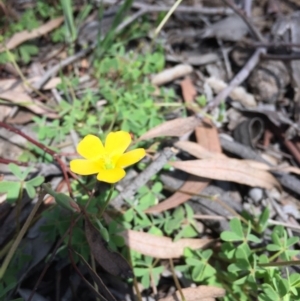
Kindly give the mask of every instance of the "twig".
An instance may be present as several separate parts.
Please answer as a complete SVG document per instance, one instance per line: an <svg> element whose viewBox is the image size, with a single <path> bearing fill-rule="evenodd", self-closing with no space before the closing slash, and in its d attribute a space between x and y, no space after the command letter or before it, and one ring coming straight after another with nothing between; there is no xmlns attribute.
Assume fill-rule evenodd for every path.
<svg viewBox="0 0 300 301"><path fill-rule="evenodd" d="M128 199L132 197L136 192L139 188L146 184L149 179L160 171L163 167L174 154L172 150L169 148L167 148L163 150L163 151L155 161L154 161L142 172L127 186L124 188L124 192L122 192L116 197L110 201L110 205L111 203L116 209L120 209L123 203L123 199Z"/></svg>
<svg viewBox="0 0 300 301"><path fill-rule="evenodd" d="M241 84L249 75L259 62L261 54L265 53L267 49L263 48L258 48L254 53L247 63L244 66L236 75L231 81L228 86L219 93L207 106L205 110L206 112L211 110L218 106L223 101L224 101L234 88Z"/></svg>
<svg viewBox="0 0 300 301"><path fill-rule="evenodd" d="M87 48L80 51L74 55L67 58L63 60L59 63L48 70L45 73L39 81L33 84L33 87L38 90L42 88L50 78L58 73L58 71L70 64L74 62L88 54L89 52L95 48L95 45L93 44L88 47Z"/></svg>
<svg viewBox="0 0 300 301"><path fill-rule="evenodd" d="M241 41L247 45L247 46L254 47L262 47L271 48L288 47L300 47L300 45L299 43L285 42L280 41L268 42L259 42L246 39Z"/></svg>
<svg viewBox="0 0 300 301"><path fill-rule="evenodd" d="M177 7L176 12L187 13L196 13L208 15L213 15L220 14L225 15L232 14L234 10L223 7L218 7L214 8L210 7L204 7L199 5L191 6L187 6L181 5ZM165 12L170 10L170 6L149 5L141 2L134 2L132 5L133 8L139 9L143 9L147 11L147 13L154 12Z"/></svg>
<svg viewBox="0 0 300 301"><path fill-rule="evenodd" d="M16 160L1 158L0 156L0 163L7 164L13 163L19 166L21 166L28 167L29 165L29 163L25 162L16 161Z"/></svg>
<svg viewBox="0 0 300 301"><path fill-rule="evenodd" d="M181 287L175 272L175 270L172 258L169 259L169 260L171 272L172 272L173 279L175 283L175 285L177 289L178 290L181 297L182 301L186 301L186 300Z"/></svg>
<svg viewBox="0 0 300 301"><path fill-rule="evenodd" d="M4 128L9 131L21 136L31 143L33 144L45 152L51 155L57 162L60 166L64 176L64 178L66 182L70 196L72 196L72 192L69 179L67 173L68 172L72 175L68 169L67 168L65 164L56 152L47 147L43 144L35 140L29 136L18 129L15 128L1 121L0 122L0 127Z"/></svg>
<svg viewBox="0 0 300 301"><path fill-rule="evenodd" d="M300 55L299 53L296 53L292 54L287 54L289 55L281 54L263 54L262 57L263 59L272 60L298 60L300 59Z"/></svg>
<svg viewBox="0 0 300 301"><path fill-rule="evenodd" d="M269 218L268 223L271 225L280 225L286 228L290 228L292 231L300 233L300 227L296 225L291 225L293 224L283 222L277 221L270 219Z"/></svg>

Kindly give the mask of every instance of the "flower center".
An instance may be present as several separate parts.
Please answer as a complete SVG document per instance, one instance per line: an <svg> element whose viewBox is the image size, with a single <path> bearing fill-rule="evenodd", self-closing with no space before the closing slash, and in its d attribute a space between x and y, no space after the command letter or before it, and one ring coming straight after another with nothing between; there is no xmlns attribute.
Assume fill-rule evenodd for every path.
<svg viewBox="0 0 300 301"><path fill-rule="evenodd" d="M116 166L115 165L111 157L107 155L106 154L103 158L104 164L104 168L108 170L111 169L112 169Z"/></svg>

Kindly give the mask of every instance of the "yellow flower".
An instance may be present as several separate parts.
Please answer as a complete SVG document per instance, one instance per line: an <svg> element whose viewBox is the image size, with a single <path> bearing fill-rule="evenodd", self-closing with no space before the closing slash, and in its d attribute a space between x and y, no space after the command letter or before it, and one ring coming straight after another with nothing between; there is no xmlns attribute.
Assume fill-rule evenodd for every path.
<svg viewBox="0 0 300 301"><path fill-rule="evenodd" d="M141 160L145 155L145 150L142 148L137 149L124 153L131 143L131 137L129 133L124 131L118 131L116 132L112 132L108 134L105 141L105 145L103 145L100 139L96 136L92 135L88 135L80 141L77 147L77 152L85 159L75 159L70 162L70 168L72 172L82 175L88 175L97 174L97 180L109 183L115 183L122 179L126 175L124 168L125 168Z"/></svg>

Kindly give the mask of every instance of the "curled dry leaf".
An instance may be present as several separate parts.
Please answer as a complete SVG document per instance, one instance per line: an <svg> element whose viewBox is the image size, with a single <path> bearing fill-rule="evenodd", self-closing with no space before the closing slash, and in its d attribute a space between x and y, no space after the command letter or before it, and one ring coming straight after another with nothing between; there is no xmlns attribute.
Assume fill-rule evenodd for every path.
<svg viewBox="0 0 300 301"><path fill-rule="evenodd" d="M101 266L105 270L109 273L115 276L119 276L127 278L133 277L133 273L131 267L122 255L118 253L109 250L107 244L99 232L86 217L85 220L85 231L86 237L92 253L95 259Z"/></svg>
<svg viewBox="0 0 300 301"><path fill-rule="evenodd" d="M196 126L198 126L201 122L201 120L195 116L190 116L192 117L182 118L178 118L173 120L167 121L151 129L140 137L139 140L145 140L163 136L170 136L179 137L185 134L190 131L194 130Z"/></svg>
<svg viewBox="0 0 300 301"><path fill-rule="evenodd" d="M174 68L167 69L157 74L152 77L152 84L155 85L162 85L166 83L170 82L176 79L184 76L190 74L193 70L192 66L185 64L180 64L173 67Z"/></svg>
<svg viewBox="0 0 300 301"><path fill-rule="evenodd" d="M39 37L53 30L62 24L62 23L64 19L63 17L59 17L44 24L38 28L35 29L31 31L27 31L27 30L19 32L15 34L6 42L5 41L6 47L9 51L10 50L16 47L26 41L32 39ZM5 47L3 46L1 47L0 48L0 52L4 52L5 51Z"/></svg>
<svg viewBox="0 0 300 301"><path fill-rule="evenodd" d="M190 239L186 238L173 242L171 238L166 237L162 237L147 233L132 230L128 230L123 232L123 236L127 245L132 249L139 252L144 255L151 256L157 258L165 259L172 258L178 258L182 256L185 247L188 247L192 249L199 249L205 247L214 240L210 239Z"/></svg>
<svg viewBox="0 0 300 301"><path fill-rule="evenodd" d="M217 180L230 181L238 183L247 185L253 187L262 187L268 189L275 187L280 189L281 187L278 181L267 171L260 168L255 168L252 164L248 164L250 160L240 160L228 158L207 158L209 159L184 161L170 162L171 165L176 168L197 176L204 177Z"/></svg>
<svg viewBox="0 0 300 301"><path fill-rule="evenodd" d="M226 292L223 288L221 288L210 286L197 286L199 287L195 287L183 288L182 291L186 301L195 301L214 300L217 298L224 297ZM181 296L179 291L176 291L175 293L170 296L160 299L158 300L161 301L174 301L181 300Z"/></svg>

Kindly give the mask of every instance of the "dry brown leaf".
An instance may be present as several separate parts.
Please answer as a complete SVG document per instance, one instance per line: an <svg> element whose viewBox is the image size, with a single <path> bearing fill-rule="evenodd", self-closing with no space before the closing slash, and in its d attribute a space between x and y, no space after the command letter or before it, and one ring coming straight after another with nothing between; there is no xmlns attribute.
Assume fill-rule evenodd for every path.
<svg viewBox="0 0 300 301"><path fill-rule="evenodd" d="M217 128L215 127L210 119L206 118L204 118L202 123L200 126L196 127L195 132L197 143L201 145L210 151L220 153L222 153L222 150L219 137Z"/></svg>
<svg viewBox="0 0 300 301"><path fill-rule="evenodd" d="M0 95L0 99L4 99L12 102L18 105L22 106L35 113L39 115L44 115L50 118L54 119L60 117L55 112L51 110L41 103L36 101L32 98L26 93L24 93L16 91L8 90L9 91L1 92Z"/></svg>
<svg viewBox="0 0 300 301"><path fill-rule="evenodd" d="M59 17L44 24L38 28L31 31L27 31L27 30L19 32L15 34L6 42L5 41L6 47L9 51L10 50L16 47L26 41L29 40L39 37L53 30L62 24L62 23L64 19L63 17ZM5 51L5 47L3 46L1 47L0 48L0 53Z"/></svg>
<svg viewBox="0 0 300 301"><path fill-rule="evenodd" d="M144 212L148 213L159 213L176 207L182 204L190 199L192 194L199 194L206 186L207 188L208 183L207 179L205 179L198 177L194 176L190 176L180 188L180 190L190 192L191 194L189 194L179 191L176 192L171 196L165 200L156 205L149 208Z"/></svg>
<svg viewBox="0 0 300 301"><path fill-rule="evenodd" d="M280 167L272 167L271 170L284 172L289 173L293 173L299 175L300 175L300 169L298 167L292 166L286 166L282 167L278 166Z"/></svg>
<svg viewBox="0 0 300 301"><path fill-rule="evenodd" d="M268 189L275 187L280 189L280 185L278 181L268 172L264 170L255 168L248 162L244 162L244 160L240 160L228 158L207 158L209 159L184 161L170 162L171 165L176 168L197 176L204 177L211 179L229 181L247 185L253 187L262 187Z"/></svg>
<svg viewBox="0 0 300 301"><path fill-rule="evenodd" d="M195 287L183 288L182 291L186 301L198 301L215 300L215 298L217 298L224 297L226 292L223 288L221 288L210 286L197 286L199 287ZM181 295L179 291L176 291L175 293L170 296L160 299L158 300L161 301L176 301L181 300Z"/></svg>
<svg viewBox="0 0 300 301"><path fill-rule="evenodd" d="M197 92L194 85L193 84L191 78L188 76L180 82L180 84L182 91L183 98L185 102L185 103L189 103L193 102L197 94Z"/></svg>
<svg viewBox="0 0 300 301"><path fill-rule="evenodd" d="M162 237L147 233L130 230L122 232L122 236L123 236L128 247L144 255L151 256L157 258L165 259L172 258L178 258L182 256L185 247L188 247L192 249L199 249L205 247L214 240L210 239L192 239L186 238L173 242L171 238L166 237Z"/></svg>
<svg viewBox="0 0 300 301"><path fill-rule="evenodd" d="M245 162L248 166L258 169L269 171L271 170L271 167L265 163L252 160L250 160L244 159L243 162Z"/></svg>
<svg viewBox="0 0 300 301"><path fill-rule="evenodd" d="M193 156L200 159L213 158L222 158L226 157L225 155L220 153L212 152L197 143L189 141L177 141L174 145L182 150L187 152Z"/></svg>
<svg viewBox="0 0 300 301"><path fill-rule="evenodd" d="M102 237L100 233L93 225L88 218L85 218L85 233L87 241L90 247L90 249L95 259L102 267L105 270L109 273L115 276L119 276L129 278L131 278L133 275L132 269L126 259L122 257L122 255L116 252L109 250L106 241Z"/></svg>
<svg viewBox="0 0 300 301"><path fill-rule="evenodd" d="M21 80L11 79L3 79L5 80L0 80L0 89L1 91L10 90L17 92L27 92L29 89L24 84ZM54 88L59 84L61 83L61 79L59 77L55 77L51 79L43 86L43 90L48 90ZM40 80L40 76L36 76L31 78L27 79L28 83L32 85L36 82Z"/></svg>
<svg viewBox="0 0 300 301"><path fill-rule="evenodd" d="M210 150L217 151L221 152L221 148L218 133L216 127L213 126L207 122L201 125L196 127L196 139L199 144L193 143L202 149L207 152ZM169 209L174 208L187 201L191 198L191 195L180 191L177 191L171 196L162 202L156 205L151 207L146 210L147 213L155 213L162 212ZM208 186L209 182L208 180L200 177L193 176L191 175L179 189L183 191L188 191L193 194L198 194ZM180 141L180 143L191 143L193 142Z"/></svg>
<svg viewBox="0 0 300 301"><path fill-rule="evenodd" d="M179 137L185 134L190 131L194 130L196 126L200 124L201 120L195 116L190 116L192 117L182 118L178 118L173 120L167 121L151 129L140 137L138 140L145 140L163 136L172 136Z"/></svg>
<svg viewBox="0 0 300 301"><path fill-rule="evenodd" d="M166 83L170 82L176 79L184 76L189 74L193 71L193 67L190 65L184 64L180 64L165 70L157 74L152 77L152 84L155 85L162 85Z"/></svg>

